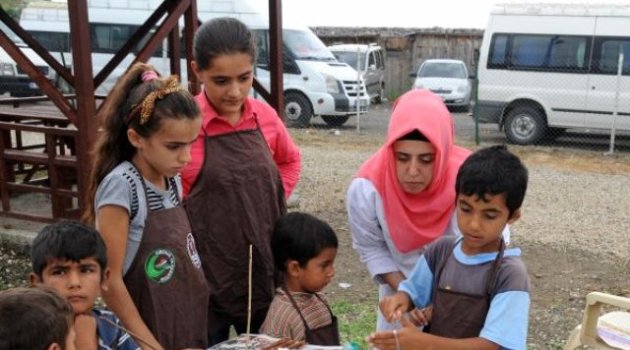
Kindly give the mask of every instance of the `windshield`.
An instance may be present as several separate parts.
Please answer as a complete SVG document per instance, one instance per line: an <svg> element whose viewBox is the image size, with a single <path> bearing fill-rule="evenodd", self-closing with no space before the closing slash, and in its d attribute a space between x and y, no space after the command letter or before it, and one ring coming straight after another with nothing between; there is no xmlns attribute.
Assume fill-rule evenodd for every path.
<svg viewBox="0 0 630 350"><path fill-rule="evenodd" d="M365 60L365 53L361 53L357 54L357 52L345 51L333 51L333 53L338 60L346 63L352 67L358 70L361 70L365 67L358 67L357 64L357 57L359 57L359 62L364 62Z"/></svg>
<svg viewBox="0 0 630 350"><path fill-rule="evenodd" d="M283 39L286 46L296 59L330 61L335 61L334 57L328 49L323 43L315 34L308 30L283 30Z"/></svg>
<svg viewBox="0 0 630 350"><path fill-rule="evenodd" d="M422 65L418 74L418 77L439 77L450 78L467 79L467 76L464 65L460 63L440 62L430 62Z"/></svg>

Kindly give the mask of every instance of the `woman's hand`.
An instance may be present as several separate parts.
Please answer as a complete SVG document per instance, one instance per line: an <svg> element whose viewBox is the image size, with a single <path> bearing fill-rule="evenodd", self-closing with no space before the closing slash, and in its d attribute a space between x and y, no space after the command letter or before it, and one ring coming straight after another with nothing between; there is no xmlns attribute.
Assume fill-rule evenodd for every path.
<svg viewBox="0 0 630 350"><path fill-rule="evenodd" d="M409 297L406 293L402 292L398 292L393 295L388 297L384 297L381 301L379 305L381 312L387 321L390 322L396 321L402 318L402 315L409 309L411 302Z"/></svg>

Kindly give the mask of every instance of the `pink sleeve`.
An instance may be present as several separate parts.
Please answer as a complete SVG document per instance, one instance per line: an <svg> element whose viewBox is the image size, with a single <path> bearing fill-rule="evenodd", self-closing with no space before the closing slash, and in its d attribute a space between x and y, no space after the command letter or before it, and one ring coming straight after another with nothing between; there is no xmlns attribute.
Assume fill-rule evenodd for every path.
<svg viewBox="0 0 630 350"><path fill-rule="evenodd" d="M295 188L300 178L301 166L301 154L299 149L294 143L281 119L276 115L263 124L262 127L263 134L270 147L275 162L279 170L283 183L285 198L289 197Z"/></svg>
<svg viewBox="0 0 630 350"><path fill-rule="evenodd" d="M201 169L202 164L204 159L204 143L205 137L201 134L193 144L191 150L191 161L182 169L181 173L183 192L183 196L185 199L188 195Z"/></svg>

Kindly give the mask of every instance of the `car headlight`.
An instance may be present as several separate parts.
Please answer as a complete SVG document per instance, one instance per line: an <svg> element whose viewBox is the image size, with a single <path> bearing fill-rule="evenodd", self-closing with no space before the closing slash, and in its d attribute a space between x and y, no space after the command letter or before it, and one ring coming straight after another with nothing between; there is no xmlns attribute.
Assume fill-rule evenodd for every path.
<svg viewBox="0 0 630 350"><path fill-rule="evenodd" d="M13 64L11 63L4 63L0 62L0 75L5 76L14 76L15 74L15 68Z"/></svg>
<svg viewBox="0 0 630 350"><path fill-rule="evenodd" d="M326 88L328 93L334 94L338 94L340 92L338 80L332 76L327 74L323 74L325 78Z"/></svg>
<svg viewBox="0 0 630 350"><path fill-rule="evenodd" d="M461 85L457 88L457 92L462 93L468 92L467 91L467 85Z"/></svg>

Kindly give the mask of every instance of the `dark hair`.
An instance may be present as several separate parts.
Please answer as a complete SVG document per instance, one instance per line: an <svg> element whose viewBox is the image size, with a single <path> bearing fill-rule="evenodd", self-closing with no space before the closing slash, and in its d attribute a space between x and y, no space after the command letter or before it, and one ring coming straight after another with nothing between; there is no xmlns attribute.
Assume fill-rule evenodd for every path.
<svg viewBox="0 0 630 350"><path fill-rule="evenodd" d="M300 212L291 212L278 219L274 228L271 240L271 246L276 269L282 272L286 271L286 262L289 260L296 260L301 267L305 267L309 260L316 257L325 248L338 248L338 241L334 231L329 224L309 214Z"/></svg>
<svg viewBox="0 0 630 350"><path fill-rule="evenodd" d="M97 116L102 124L101 130L99 130L93 150L93 161L91 181L88 185L86 206L83 217L86 222L93 223L95 218L94 197L99 184L107 174L123 161L130 161L137 151L128 139L127 130L132 129L146 139L160 129L163 120L167 118L180 119L194 119L200 117L199 109L193 96L186 89L168 89L178 77L171 76L167 78L143 79L143 74L150 73L157 73L152 66L144 63L136 63L119 79ZM142 116L144 109L147 103L152 106L146 119Z"/></svg>
<svg viewBox="0 0 630 350"><path fill-rule="evenodd" d="M17 350L45 349L55 342L65 349L67 336L74 321L74 314L71 306L66 299L61 296L53 289L48 287L38 286L39 287L27 288L21 287L0 291L0 350Z"/></svg>
<svg viewBox="0 0 630 350"><path fill-rule="evenodd" d="M213 59L222 54L226 54L243 53L251 56L252 64L256 61L256 49L253 36L251 32L245 24L236 18L228 17L219 17L208 21L204 23L199 27L194 36L193 52L194 58L200 70L210 69Z"/></svg>
<svg viewBox="0 0 630 350"><path fill-rule="evenodd" d="M406 134L399 138L397 139L400 140L404 140L421 141L430 142L427 137L418 130L414 128L414 130Z"/></svg>
<svg viewBox="0 0 630 350"><path fill-rule="evenodd" d="M105 244L98 231L82 223L75 221L66 220L51 224L44 227L37 235L33 241L31 249L31 259L33 272L41 278L43 270L50 263L51 259L63 259L76 262L86 258L95 258L101 269L101 275L103 274L107 265L106 248Z"/></svg>
<svg viewBox="0 0 630 350"><path fill-rule="evenodd" d="M517 156L508 151L506 145L497 145L480 149L475 152L464 161L459 170L456 181L455 189L457 194L463 194L469 196L475 194L481 199L485 199L485 195L489 194L494 195L501 194L505 195L506 206L508 207L510 216L521 207L526 192L528 180L528 170Z"/></svg>

